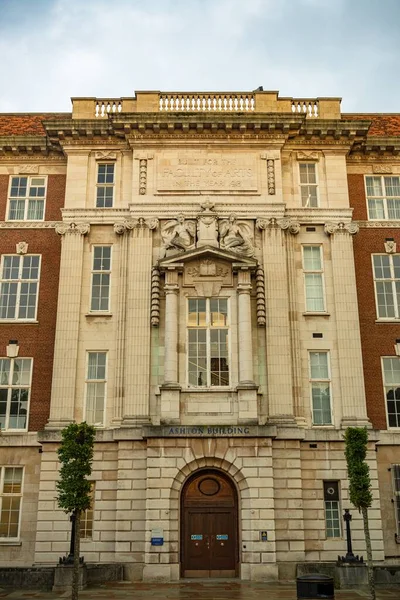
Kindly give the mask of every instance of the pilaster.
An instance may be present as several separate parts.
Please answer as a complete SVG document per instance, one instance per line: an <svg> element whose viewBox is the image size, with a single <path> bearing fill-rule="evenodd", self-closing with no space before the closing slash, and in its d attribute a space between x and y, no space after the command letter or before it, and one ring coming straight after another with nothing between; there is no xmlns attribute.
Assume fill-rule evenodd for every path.
<svg viewBox="0 0 400 600"><path fill-rule="evenodd" d="M74 420L76 374L79 333L79 324L81 297L84 236L89 233L90 225L86 223L60 223L55 226L56 233L62 236L62 246L60 268L60 277L54 355L50 417L46 428L61 428Z"/></svg>
<svg viewBox="0 0 400 600"><path fill-rule="evenodd" d="M280 423L294 423L291 352L291 346L289 318L288 280L286 250L285 229L295 234L298 225L287 219L257 219L257 226L262 232L263 265L265 272L266 302L266 322L267 371L268 407L269 421Z"/></svg>
<svg viewBox="0 0 400 600"><path fill-rule="evenodd" d="M158 227L158 219L147 219L140 218L125 222L126 226L130 231L128 250L125 351L124 397L122 425L128 426L142 422L148 422L149 418L150 347L150 327L152 255L152 230Z"/></svg>
<svg viewBox="0 0 400 600"><path fill-rule="evenodd" d="M357 425L364 425L368 423L365 398L358 310L352 236L358 232L359 228L356 223L327 223L324 230L331 238L331 249L334 293L335 313L337 328L337 334L338 356L342 404L342 426Z"/></svg>
<svg viewBox="0 0 400 600"><path fill-rule="evenodd" d="M238 346L239 350L239 384L237 388L238 392L239 416L239 422L251 422L257 421L258 417L257 402L257 387L254 382L253 365L252 333L251 312L251 300L250 295L252 287L250 270L246 269L241 269L238 274L238 285L237 289L238 297L238 328L239 342Z"/></svg>
<svg viewBox="0 0 400 600"><path fill-rule="evenodd" d="M165 294L165 343L164 366L164 382L161 388L161 401L160 416L162 422L178 422L180 413L179 409L180 387L178 380L178 298L179 293L178 272L175 268L166 271L165 276L165 284L164 288Z"/></svg>

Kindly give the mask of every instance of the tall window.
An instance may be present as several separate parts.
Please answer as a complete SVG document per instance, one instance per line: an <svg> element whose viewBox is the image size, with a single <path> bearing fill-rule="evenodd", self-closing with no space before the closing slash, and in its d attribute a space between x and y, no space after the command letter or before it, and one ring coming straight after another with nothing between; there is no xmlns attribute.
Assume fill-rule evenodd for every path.
<svg viewBox="0 0 400 600"><path fill-rule="evenodd" d="M0 538L18 538L20 525L20 516L22 496L22 490L23 468L19 467L0 467Z"/></svg>
<svg viewBox="0 0 400 600"><path fill-rule="evenodd" d="M88 424L100 426L104 424L105 392L106 394L106 370L107 352L88 352L86 388L86 420Z"/></svg>
<svg viewBox="0 0 400 600"><path fill-rule="evenodd" d="M109 311L110 293L111 258L111 246L93 246L93 253L92 278L91 301L91 311Z"/></svg>
<svg viewBox="0 0 400 600"><path fill-rule="evenodd" d="M188 304L188 382L189 386L201 387L214 386L229 386L229 355L228 340L229 332L228 309L228 299L214 298L208 299L200 298L198 299L189 299Z"/></svg>
<svg viewBox="0 0 400 600"><path fill-rule="evenodd" d="M325 511L326 533L327 538L341 537L341 520L340 515L339 492L339 481L324 481L324 499Z"/></svg>
<svg viewBox="0 0 400 600"><path fill-rule="evenodd" d="M318 190L316 168L316 163L299 163L300 181L300 186L302 206L305 207L318 207Z"/></svg>
<svg viewBox="0 0 400 600"><path fill-rule="evenodd" d="M80 527L80 533L81 539L88 539L92 538L93 534L93 524L94 506L94 502L95 486L94 482L91 482L90 487L90 495L91 503L90 508L85 511L81 514Z"/></svg>
<svg viewBox="0 0 400 600"><path fill-rule="evenodd" d="M397 539L399 542L400 528L400 465L396 464L391 466L392 475L394 498L394 502L396 525Z"/></svg>
<svg viewBox="0 0 400 600"><path fill-rule="evenodd" d="M0 319L21 320L34 320L36 317L40 261L40 256L36 255L27 255L23 256L13 255L3 255L1 263L0 292Z"/></svg>
<svg viewBox="0 0 400 600"><path fill-rule="evenodd" d="M396 357L386 357L382 359L382 363L384 390L386 401L388 425L390 427L400 427L400 358Z"/></svg>
<svg viewBox="0 0 400 600"><path fill-rule="evenodd" d="M317 352L309 351L310 367L310 377L312 404L313 425L332 425L331 397L331 386L329 366L328 352Z"/></svg>
<svg viewBox="0 0 400 600"><path fill-rule="evenodd" d="M32 359L25 358L21 359L0 358L0 429L5 430L26 430L28 422L28 414L32 367Z"/></svg>
<svg viewBox="0 0 400 600"><path fill-rule="evenodd" d="M303 265L305 285L305 296L306 312L324 312L325 310L324 288L323 277L322 250L321 246L303 246Z"/></svg>
<svg viewBox="0 0 400 600"><path fill-rule="evenodd" d="M365 179L366 185L368 212L369 219L374 220L396 220L400 219L400 176L367 176Z"/></svg>
<svg viewBox="0 0 400 600"><path fill-rule="evenodd" d="M44 216L46 189L46 177L35 177L22 176L20 177L11 177L8 208L8 220L43 220Z"/></svg>
<svg viewBox="0 0 400 600"><path fill-rule="evenodd" d="M96 207L101 208L113 206L115 175L115 163L105 163L103 164L98 164L97 177L96 202Z"/></svg>
<svg viewBox="0 0 400 600"><path fill-rule="evenodd" d="M387 319L400 319L399 311L400 301L400 254L389 255L388 253L381 255L372 255L373 264L377 310L378 318Z"/></svg>

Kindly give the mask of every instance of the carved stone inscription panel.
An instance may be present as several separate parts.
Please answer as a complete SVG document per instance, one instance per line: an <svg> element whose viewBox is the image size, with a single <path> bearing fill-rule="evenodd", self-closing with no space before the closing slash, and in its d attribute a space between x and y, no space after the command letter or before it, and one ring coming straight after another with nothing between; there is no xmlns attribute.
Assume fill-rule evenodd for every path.
<svg viewBox="0 0 400 600"><path fill-rule="evenodd" d="M157 181L156 185L158 192L180 192L212 191L221 192L225 191L252 192L257 192L257 183L256 160L254 156L241 154L227 154L209 153L200 151L191 155L181 154L159 157L157 161Z"/></svg>

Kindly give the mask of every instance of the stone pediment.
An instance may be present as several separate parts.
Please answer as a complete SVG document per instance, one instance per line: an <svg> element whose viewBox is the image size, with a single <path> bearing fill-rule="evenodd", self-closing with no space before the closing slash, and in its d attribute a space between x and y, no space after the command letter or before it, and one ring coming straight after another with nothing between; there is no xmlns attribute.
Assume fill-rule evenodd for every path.
<svg viewBox="0 0 400 600"><path fill-rule="evenodd" d="M222 261L230 263L233 270L244 269L255 269L258 263L256 259L250 258L240 257L235 253L210 246L203 246L205 247L198 248L174 255L160 260L158 264L161 270L176 268L181 269L189 262L200 261L200 263L207 261L214 262L216 263Z"/></svg>

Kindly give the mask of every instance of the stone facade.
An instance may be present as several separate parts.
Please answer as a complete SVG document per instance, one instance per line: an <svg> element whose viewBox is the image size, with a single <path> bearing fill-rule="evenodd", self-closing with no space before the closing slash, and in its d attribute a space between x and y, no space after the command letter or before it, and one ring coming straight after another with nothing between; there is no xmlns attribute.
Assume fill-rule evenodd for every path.
<svg viewBox="0 0 400 600"><path fill-rule="evenodd" d="M97 431L92 479L94 484L93 531L81 544L87 562L124 562L126 577L149 580L177 580L183 573L190 537L181 492L195 474L226 475L235 489L235 575L252 580L293 578L297 562L334 561L345 549L340 517L328 533L327 518L332 507L323 491L332 481L338 495L333 504L340 514L349 503L342 431L350 424L370 427L369 459L374 496L370 519L375 560L384 560L380 496L386 494L375 448L380 424L367 416L353 246L360 229L352 214L347 178L349 149L365 142L370 122L341 116L339 99L302 100L282 99L270 92L217 96L138 93L135 98L119 100L73 99L73 115L55 115L43 121L48 141L66 163L66 191L62 216L51 230L55 246L61 250L49 421L36 425L41 448L37 503L36 547L26 545L26 562L49 565L68 551L69 521L56 505L57 455L61 427L73 420L95 422ZM353 511L354 552L365 553L361 518ZM152 544L151 539L162 537L163 545ZM211 557L204 548L203 563ZM12 554L3 554L8 565Z"/></svg>

